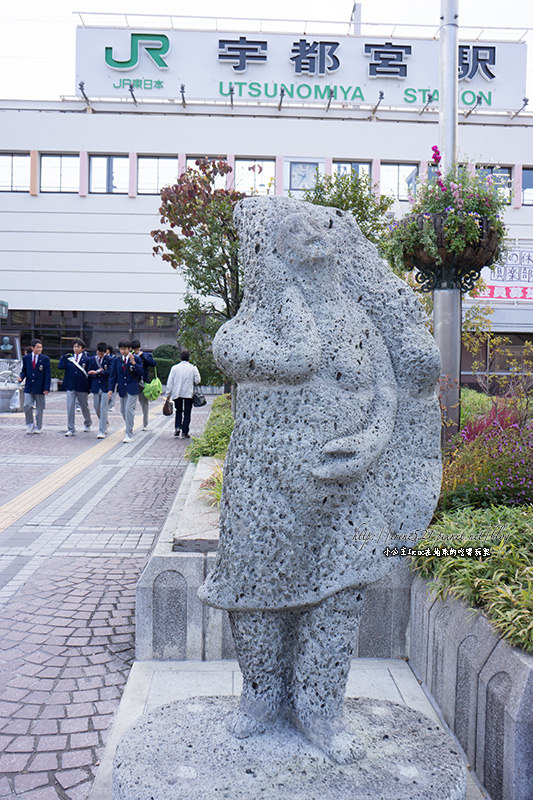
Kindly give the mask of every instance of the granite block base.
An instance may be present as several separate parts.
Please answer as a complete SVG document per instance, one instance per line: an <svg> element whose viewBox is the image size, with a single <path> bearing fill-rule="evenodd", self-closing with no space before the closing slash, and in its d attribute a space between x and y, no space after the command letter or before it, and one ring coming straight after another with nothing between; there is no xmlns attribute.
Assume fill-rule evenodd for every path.
<svg viewBox="0 0 533 800"><path fill-rule="evenodd" d="M246 800L401 800L465 800L466 768L450 737L432 721L418 712L394 703L365 698L347 700L345 706L347 726L359 736L366 749L366 756L357 763L346 765L335 764L287 723L281 722L269 732L243 740L236 739L227 730L228 717L237 706L237 698L209 698L201 697L162 706L148 714L124 735L115 754L113 777L113 800Z"/></svg>

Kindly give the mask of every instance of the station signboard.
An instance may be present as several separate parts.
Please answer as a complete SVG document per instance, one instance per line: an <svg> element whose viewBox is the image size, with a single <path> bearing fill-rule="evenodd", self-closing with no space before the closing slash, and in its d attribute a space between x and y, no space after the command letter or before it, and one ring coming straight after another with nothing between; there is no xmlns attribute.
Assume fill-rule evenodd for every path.
<svg viewBox="0 0 533 800"><path fill-rule="evenodd" d="M438 107L439 63L439 41L425 39L352 36L307 35L88 27L77 29L77 61L76 92L80 94L79 84L82 80L88 96L108 98L129 96L131 86L136 98L181 99L182 86L186 100L211 102L230 101L276 105L283 96L283 104L326 104L330 102L348 107L375 104L383 92L382 106L406 108L424 106L430 98L433 107ZM475 105L488 110L512 110L521 106L525 95L526 65L526 43L473 41L459 43L459 107L465 109Z"/></svg>

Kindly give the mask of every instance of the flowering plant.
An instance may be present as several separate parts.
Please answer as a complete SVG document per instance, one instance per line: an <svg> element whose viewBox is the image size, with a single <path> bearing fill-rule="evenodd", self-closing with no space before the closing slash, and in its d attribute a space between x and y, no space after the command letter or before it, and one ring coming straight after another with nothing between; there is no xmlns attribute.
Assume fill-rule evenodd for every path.
<svg viewBox="0 0 533 800"><path fill-rule="evenodd" d="M435 174L420 184L410 212L403 220L393 222L390 228L391 235L388 248L389 257L394 267L408 270L418 265L417 260L438 265L444 264L448 261L459 262L469 248L469 259L477 258L476 266L485 266L498 260L502 256L506 229L502 217L506 201L504 193L489 173L485 178L465 167L453 166L444 176L440 168L442 158L437 145L432 148L431 166L435 167ZM483 242L486 253L481 254L471 251Z"/></svg>

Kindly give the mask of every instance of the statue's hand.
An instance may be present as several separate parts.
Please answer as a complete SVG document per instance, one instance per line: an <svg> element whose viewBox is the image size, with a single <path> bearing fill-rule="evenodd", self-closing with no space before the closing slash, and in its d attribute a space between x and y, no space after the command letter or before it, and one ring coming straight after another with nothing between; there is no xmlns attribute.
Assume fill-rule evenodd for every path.
<svg viewBox="0 0 533 800"><path fill-rule="evenodd" d="M397 401L395 391L390 387L381 385L376 392L377 401L374 407L370 424L362 431L351 435L330 440L323 447L321 453L324 462L312 469L312 475L317 478L325 480L336 480L356 477L367 470L372 463L377 460L388 444L394 427Z"/></svg>
<svg viewBox="0 0 533 800"><path fill-rule="evenodd" d="M312 473L314 477L325 480L331 480L356 477L366 470L379 454L382 449L377 447L378 443L375 436L373 438L367 431L359 434L329 441L322 449L322 453L325 458L324 462L313 469Z"/></svg>

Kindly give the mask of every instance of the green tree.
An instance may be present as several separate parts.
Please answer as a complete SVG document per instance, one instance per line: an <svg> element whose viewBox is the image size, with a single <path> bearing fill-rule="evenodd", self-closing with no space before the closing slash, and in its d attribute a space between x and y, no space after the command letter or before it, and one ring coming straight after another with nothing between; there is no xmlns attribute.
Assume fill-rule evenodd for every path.
<svg viewBox="0 0 533 800"><path fill-rule="evenodd" d="M199 369L204 385L222 385L225 381L223 374L219 371L214 361L211 344L216 332L225 320L205 311L199 298L187 295L185 299L186 303L186 308L178 313L179 339L182 346L189 351L191 360Z"/></svg>
<svg viewBox="0 0 533 800"><path fill-rule="evenodd" d="M237 313L242 299L242 276L238 259L238 237L233 221L233 212L236 202L245 196L242 192L215 189L215 179L231 171L231 167L223 160L197 159L197 169L189 168L181 175L173 186L164 187L161 192L160 221L164 228L152 231L151 235L156 243L152 251L182 274L186 283L185 310L179 314L180 324L179 341L191 351L191 359L198 364L204 381L211 381L218 376L218 383L222 378L214 363L211 352L211 340L219 326Z"/></svg>
<svg viewBox="0 0 533 800"><path fill-rule="evenodd" d="M386 215L394 202L394 198L382 195L378 197L374 193L370 178L366 173L358 174L353 171L349 174L322 175L317 172L314 186L303 194L303 200L319 205L330 206L351 212L359 225L363 234L381 250L382 240L389 234L389 220Z"/></svg>

